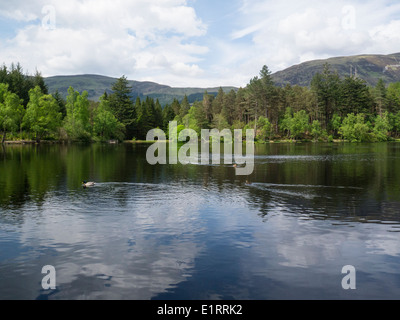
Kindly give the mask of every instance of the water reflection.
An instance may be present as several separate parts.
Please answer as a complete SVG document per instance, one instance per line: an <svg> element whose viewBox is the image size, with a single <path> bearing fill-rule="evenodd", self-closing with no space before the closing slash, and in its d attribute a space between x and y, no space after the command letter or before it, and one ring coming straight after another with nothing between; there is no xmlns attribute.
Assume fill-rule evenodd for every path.
<svg viewBox="0 0 400 320"><path fill-rule="evenodd" d="M395 144L342 145L307 144L303 145L257 145L254 172L250 177L237 177L231 165L176 165L150 166L145 159L146 145L36 146L12 146L3 150L0 159L0 276L1 280L0 297L8 299L244 299L395 298L399 296L400 288L397 266L400 261L400 246L398 240L400 229L400 214L398 208L400 197L400 147ZM341 288L341 267L352 263L358 269L359 289L352 295ZM48 264L55 266L57 273L57 290L49 292L41 290L41 267ZM81 180L97 181L95 188L82 189Z"/></svg>

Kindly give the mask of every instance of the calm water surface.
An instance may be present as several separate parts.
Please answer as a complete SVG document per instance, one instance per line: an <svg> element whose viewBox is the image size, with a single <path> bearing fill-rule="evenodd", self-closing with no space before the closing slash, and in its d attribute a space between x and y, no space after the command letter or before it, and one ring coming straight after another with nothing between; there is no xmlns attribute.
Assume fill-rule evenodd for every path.
<svg viewBox="0 0 400 320"><path fill-rule="evenodd" d="M400 144L380 144L332 145L328 144L268 145L256 146L255 172L248 178L252 184L246 185L246 177L235 176L234 167L227 165L148 165L145 156L148 145L36 146L8 146L0 151L0 299L258 299L400 299ZM341 283L344 275L340 272L345 264L356 267L356 290L343 290ZM56 290L43 290L41 270L47 264L56 268ZM95 188L85 189L81 188L81 180L97 181Z"/></svg>

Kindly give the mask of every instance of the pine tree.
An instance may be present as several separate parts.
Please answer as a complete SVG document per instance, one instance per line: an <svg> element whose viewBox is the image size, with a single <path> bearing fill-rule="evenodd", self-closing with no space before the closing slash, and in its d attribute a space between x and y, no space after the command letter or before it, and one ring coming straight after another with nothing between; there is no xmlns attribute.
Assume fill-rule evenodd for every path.
<svg viewBox="0 0 400 320"><path fill-rule="evenodd" d="M162 128L163 126L163 111L160 103L158 99L157 99L155 103L154 110L154 117L155 127L153 128Z"/></svg>
<svg viewBox="0 0 400 320"><path fill-rule="evenodd" d="M397 83L390 83L388 86L387 91L388 107L390 112L393 113L397 113L400 109L400 82L395 82Z"/></svg>
<svg viewBox="0 0 400 320"><path fill-rule="evenodd" d="M188 114L190 107L189 100L188 102L188 97L185 95L180 105L180 112L179 114L182 119Z"/></svg>
<svg viewBox="0 0 400 320"><path fill-rule="evenodd" d="M313 78L311 82L311 86L312 92L316 95L317 99L318 106L322 115L323 115L325 128L327 128L331 119L332 115L337 111L337 107L339 103L340 97L340 87L341 81L337 72L331 72L329 64L325 64L324 69L322 73L317 73Z"/></svg>
<svg viewBox="0 0 400 320"><path fill-rule="evenodd" d="M375 87L372 91L378 115L382 116L385 111L387 111L388 106L387 89L385 84L382 78L380 78L376 86Z"/></svg>
<svg viewBox="0 0 400 320"><path fill-rule="evenodd" d="M261 102L261 107L264 112L266 119L271 118L270 111L274 101L276 98L275 85L272 78L271 72L268 67L264 65L260 72L260 80L262 88L262 93L260 98Z"/></svg>
<svg viewBox="0 0 400 320"><path fill-rule="evenodd" d="M48 94L48 88L40 72L36 70L35 74L32 78L32 83L33 87L39 86L43 94Z"/></svg>
<svg viewBox="0 0 400 320"><path fill-rule="evenodd" d="M212 105L213 100L213 96L208 94L207 90L206 90L203 96L203 111L206 116L208 123L211 123L213 118Z"/></svg>
<svg viewBox="0 0 400 320"><path fill-rule="evenodd" d="M172 102L171 107L176 116L180 116L180 111L181 107L179 102L175 97Z"/></svg>
<svg viewBox="0 0 400 320"><path fill-rule="evenodd" d="M214 115L217 115L221 113L223 107L225 96L225 94L222 88L220 87L217 95L213 101L212 104L212 111Z"/></svg>
<svg viewBox="0 0 400 320"><path fill-rule="evenodd" d="M137 120L137 138L142 140L147 138L146 137L148 132L149 131L156 128L155 125L155 109L154 100L148 97L147 97L145 101L142 101L140 109L140 113Z"/></svg>
<svg viewBox="0 0 400 320"><path fill-rule="evenodd" d="M136 118L135 109L133 103L131 99L132 95L132 88L129 84L129 82L124 75L113 84L112 89L112 93L107 97L110 103L110 107L113 113L117 120L125 126L126 130L127 139L132 139L135 132L135 128Z"/></svg>
<svg viewBox="0 0 400 320"><path fill-rule="evenodd" d="M164 107L163 112L163 125L162 127L165 133L166 132L168 131L169 122L174 120L175 116L176 116L174 112L172 107L168 104Z"/></svg>
<svg viewBox="0 0 400 320"><path fill-rule="evenodd" d="M246 93L245 89L241 88L240 87L236 94L234 110L234 121L245 122L246 120L246 101L245 97ZM242 128L238 128L236 129L240 129Z"/></svg>
<svg viewBox="0 0 400 320"><path fill-rule="evenodd" d="M346 77L341 83L340 87L341 91L340 104L337 109L343 117L350 113L368 113L370 110L372 105L371 103L373 99L370 94L368 87L365 81L359 78L350 77Z"/></svg>
<svg viewBox="0 0 400 320"><path fill-rule="evenodd" d="M7 82L9 85L9 90L14 93L18 95L23 101L23 106L27 106L29 99L29 90L34 88L33 81L30 81L28 76L23 73L22 67L19 62L17 65L12 64L11 69L9 73L7 78Z"/></svg>
<svg viewBox="0 0 400 320"><path fill-rule="evenodd" d="M62 97L58 90L58 88L52 95L57 102L57 103L59 107L59 111L62 115L62 119L64 119L66 115L67 111L66 110L66 102Z"/></svg>
<svg viewBox="0 0 400 320"><path fill-rule="evenodd" d="M236 92L232 89L228 94L224 96L224 100L223 105L221 112L225 119L227 119L229 125L232 125L234 120L235 104L236 96Z"/></svg>

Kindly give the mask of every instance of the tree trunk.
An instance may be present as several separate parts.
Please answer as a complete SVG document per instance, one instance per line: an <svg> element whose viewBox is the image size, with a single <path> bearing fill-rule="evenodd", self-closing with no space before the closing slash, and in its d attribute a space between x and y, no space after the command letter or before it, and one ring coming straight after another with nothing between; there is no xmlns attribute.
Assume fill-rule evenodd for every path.
<svg viewBox="0 0 400 320"><path fill-rule="evenodd" d="M2 145L4 145L6 137L6 131L3 132L2 141Z"/></svg>

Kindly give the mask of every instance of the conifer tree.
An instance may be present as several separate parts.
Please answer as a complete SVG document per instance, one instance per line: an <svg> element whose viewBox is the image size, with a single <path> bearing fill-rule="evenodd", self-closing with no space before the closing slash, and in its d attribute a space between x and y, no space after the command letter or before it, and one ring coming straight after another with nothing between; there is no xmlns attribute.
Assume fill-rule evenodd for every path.
<svg viewBox="0 0 400 320"><path fill-rule="evenodd" d="M180 117L183 119L188 113L190 108L190 104L187 96L185 95L180 105Z"/></svg>
<svg viewBox="0 0 400 320"><path fill-rule="evenodd" d="M385 84L382 78L380 78L377 84L373 90L372 91L374 99L374 101L376 105L376 110L378 114L378 115L383 116L384 112L387 111L388 105L387 93L387 89Z"/></svg>
<svg viewBox="0 0 400 320"><path fill-rule="evenodd" d="M158 99L157 99L154 106L154 128L160 128L160 130L163 126L163 114L161 105Z"/></svg>
<svg viewBox="0 0 400 320"><path fill-rule="evenodd" d="M110 103L110 107L113 113L117 120L125 126L126 130L127 139L132 139L135 132L135 128L136 118L135 109L132 100L132 88L129 84L129 82L124 75L113 84L112 89L112 93L107 97Z"/></svg>
<svg viewBox="0 0 400 320"><path fill-rule="evenodd" d="M339 103L340 95L340 89L341 81L339 76L336 72L332 72L329 64L325 64L324 69L322 73L317 73L313 78L311 82L311 89L317 97L317 101L320 112L323 115L325 128L327 128L331 119L333 114L337 111L337 107Z"/></svg>
<svg viewBox="0 0 400 320"><path fill-rule="evenodd" d="M169 122L174 120L175 116L176 116L174 112L172 107L168 104L164 107L163 112L163 124L162 128L166 133L168 130Z"/></svg>

